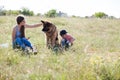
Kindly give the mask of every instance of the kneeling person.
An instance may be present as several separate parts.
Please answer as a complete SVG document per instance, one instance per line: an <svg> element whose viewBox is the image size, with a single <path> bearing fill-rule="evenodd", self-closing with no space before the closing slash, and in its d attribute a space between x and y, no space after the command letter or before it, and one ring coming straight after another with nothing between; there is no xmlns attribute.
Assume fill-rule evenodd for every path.
<svg viewBox="0 0 120 80"><path fill-rule="evenodd" d="M70 35L68 35L66 30L61 30L60 33L61 38L62 36L61 44L62 48L65 48L66 49L73 45L73 43L75 39Z"/></svg>

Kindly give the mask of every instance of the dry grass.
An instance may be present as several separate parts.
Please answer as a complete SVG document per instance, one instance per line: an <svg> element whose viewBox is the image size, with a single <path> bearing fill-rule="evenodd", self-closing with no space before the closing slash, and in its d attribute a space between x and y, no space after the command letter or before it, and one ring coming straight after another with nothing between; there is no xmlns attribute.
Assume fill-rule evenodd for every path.
<svg viewBox="0 0 120 80"><path fill-rule="evenodd" d="M75 40L74 44L69 50L64 52L63 54L57 55L52 51L47 49L45 46L45 36L43 32L41 31L42 27L33 29L26 29L26 35L27 37L31 37L30 39L31 43L32 43L37 46L39 53L36 55L31 55L31 57L25 56L21 56L21 52L20 51L16 52L12 50L11 41L11 34L13 26L16 24L14 16L0 16L0 44L5 43L9 43L9 47L7 48L0 48L0 80L119 80L120 78L120 48L120 20L110 19L91 19L71 18L50 18L30 17L26 17L27 23L32 24L40 22L40 20L46 20L50 21L56 25L59 31L62 29L66 29L70 34L74 36L76 40Z"/></svg>

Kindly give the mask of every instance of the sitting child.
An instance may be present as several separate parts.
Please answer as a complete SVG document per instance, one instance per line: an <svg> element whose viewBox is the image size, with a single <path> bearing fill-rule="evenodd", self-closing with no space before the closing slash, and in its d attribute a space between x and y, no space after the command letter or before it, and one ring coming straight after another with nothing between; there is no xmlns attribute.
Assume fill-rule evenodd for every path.
<svg viewBox="0 0 120 80"><path fill-rule="evenodd" d="M66 30L61 30L60 33L61 38L62 36L61 44L62 48L65 48L65 50L71 46L73 45L73 41L76 40L70 35L68 35Z"/></svg>

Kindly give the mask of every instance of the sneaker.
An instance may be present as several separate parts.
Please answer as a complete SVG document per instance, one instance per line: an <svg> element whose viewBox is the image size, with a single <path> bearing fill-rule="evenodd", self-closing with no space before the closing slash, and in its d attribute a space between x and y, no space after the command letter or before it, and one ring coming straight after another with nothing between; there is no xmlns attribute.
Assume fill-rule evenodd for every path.
<svg viewBox="0 0 120 80"><path fill-rule="evenodd" d="M34 55L38 54L36 53L38 52L36 47L34 45L33 50Z"/></svg>
<svg viewBox="0 0 120 80"><path fill-rule="evenodd" d="M30 53L29 52L29 51L28 47L24 47L26 48L22 51L26 54Z"/></svg>

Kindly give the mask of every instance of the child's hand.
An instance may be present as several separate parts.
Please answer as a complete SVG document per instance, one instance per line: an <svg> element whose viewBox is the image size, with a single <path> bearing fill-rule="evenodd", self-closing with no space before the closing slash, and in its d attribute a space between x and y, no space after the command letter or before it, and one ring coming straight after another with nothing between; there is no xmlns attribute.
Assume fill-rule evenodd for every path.
<svg viewBox="0 0 120 80"><path fill-rule="evenodd" d="M74 43L71 43L71 47L73 44Z"/></svg>

